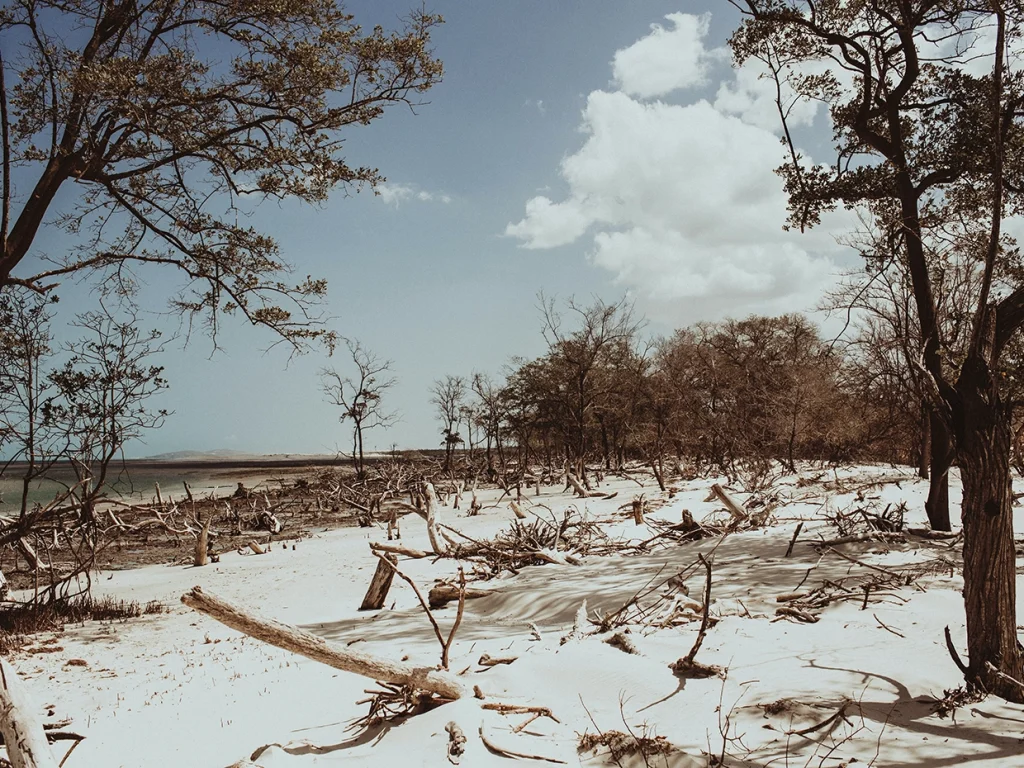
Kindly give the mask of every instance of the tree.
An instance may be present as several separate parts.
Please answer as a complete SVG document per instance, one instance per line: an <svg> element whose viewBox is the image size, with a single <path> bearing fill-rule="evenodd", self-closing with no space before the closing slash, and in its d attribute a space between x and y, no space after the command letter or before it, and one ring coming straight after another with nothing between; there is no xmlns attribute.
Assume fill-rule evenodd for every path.
<svg viewBox="0 0 1024 768"><path fill-rule="evenodd" d="M570 452L569 458L582 483L587 484L585 461L588 447L587 433L589 422L605 388L599 382L598 371L610 356L632 345L643 322L634 319L632 306L625 298L610 304L598 299L589 306L583 306L570 299L567 305L578 325L574 331L566 331L553 299L545 298L542 293L540 297L543 321L542 332L549 348L548 356L565 377L559 388L570 423L571 437L567 445Z"/></svg>
<svg viewBox="0 0 1024 768"><path fill-rule="evenodd" d="M351 420L352 426L352 454L359 480L365 478L364 433L369 429L392 426L398 419L397 413L385 411L382 401L383 394L396 383L396 379L386 376L390 373L392 361L382 360L355 340L346 339L346 343L356 370L356 377L343 377L333 368L323 368L320 373L323 390L329 402L343 410L339 421Z"/></svg>
<svg viewBox="0 0 1024 768"><path fill-rule="evenodd" d="M21 505L17 518L0 525L0 545L17 544L31 564L36 558L27 540L34 536L37 545L56 547L58 542L75 561L71 572L49 569L49 585L36 596L42 601L65 598L89 588L89 574L99 548L111 540L106 531L115 533L120 526L101 526L93 511L126 444L162 424L167 411L148 409L146 401L167 387L162 370L148 361L160 349L158 332L140 332L135 315L118 318L104 312L85 313L75 322L84 335L58 351L53 348L49 327L50 314L44 299L21 288L0 291L0 448L9 458L4 471L17 461L22 483ZM30 503L29 488L58 461L69 462L76 478L44 503Z"/></svg>
<svg viewBox="0 0 1024 768"><path fill-rule="evenodd" d="M495 471L492 448L497 452L502 474L506 468L503 437L503 424L506 414L506 404L507 398L502 388L498 387L486 374L474 373L471 380L471 388L478 402L475 412L478 423L483 429L486 448L487 471L492 477Z"/></svg>
<svg viewBox="0 0 1024 768"><path fill-rule="evenodd" d="M134 268L161 266L176 272L185 282L171 304L191 320L202 319L215 338L220 313L237 313L297 344L326 333L310 309L327 289L323 279L288 280L289 267L272 238L243 223L248 200L297 198L310 203L324 202L332 189L374 186L383 178L372 168L349 166L343 156L342 129L371 123L391 104L408 104L440 79L443 66L430 52L430 31L441 18L415 11L400 31L389 34L379 27L365 33L335 0L289 3L231 0L88 0L70 4L53 0L6 0L0 10L0 127L2 131L2 220L0 224L0 287L18 285L46 295L73 273L110 275L118 290L131 292ZM46 260L32 250L35 238L47 217L78 239L63 257ZM55 217L57 196L70 194L71 206ZM27 194L15 197L14 172Z"/></svg>
<svg viewBox="0 0 1024 768"><path fill-rule="evenodd" d="M818 99L829 107L839 161L830 166L813 166L797 153L787 126L790 159L782 169L790 204L790 225L803 228L818 224L822 213L839 205L862 207L892 242L909 275L922 342L920 364L933 409L932 474L945 471L955 457L963 479L964 589L969 656L965 676L970 686L1016 701L1024 700L1021 650L1016 634L1016 574L1010 487L1010 405L1002 397L999 380L1002 353L1024 323L1024 282L1016 254L1002 233L1002 216L1024 204L1024 168L1020 124L1024 95L1021 77L1006 54L1009 45L1020 40L1024 8L989 1L897 0L734 0L747 17L730 42L739 63L755 57L789 73L786 82L798 97ZM961 356L942 355L944 330L937 313L932 243L941 238L955 237L955 249L972 260L978 273L968 310L968 336ZM965 60L981 55L991 63L990 74L975 76L964 69ZM980 52L977 31L982 25L993 29L994 47ZM801 68L806 62L828 65L824 74L808 75ZM936 440L936 429L948 434L948 441Z"/></svg>
<svg viewBox="0 0 1024 768"><path fill-rule="evenodd" d="M443 471L450 471L455 448L459 444L463 442L458 427L463 416L466 397L466 381L460 376L447 375L443 380L435 380L431 390L430 402L435 406L437 415L442 425L441 431L445 453Z"/></svg>

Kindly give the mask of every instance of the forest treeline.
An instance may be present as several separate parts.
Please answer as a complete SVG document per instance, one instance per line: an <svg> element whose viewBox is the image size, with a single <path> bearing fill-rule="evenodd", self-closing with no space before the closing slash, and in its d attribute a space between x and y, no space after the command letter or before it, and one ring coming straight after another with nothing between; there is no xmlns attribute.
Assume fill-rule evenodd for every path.
<svg viewBox="0 0 1024 768"><path fill-rule="evenodd" d="M667 471L717 471L755 479L777 464L792 469L799 460L892 462L927 467L927 419L917 374L898 337L882 343L879 318L861 318L853 332L839 339L828 338L806 315L756 316L695 324L653 341L643 336L643 323L625 300L616 303L568 304L563 317L549 301L543 307L543 327L548 350L539 358L512 360L500 381L487 374L452 375L435 382L431 394L442 428L446 467L463 457L492 475L515 467L568 465L585 478L588 464L613 471L636 459L650 467L663 487Z"/></svg>

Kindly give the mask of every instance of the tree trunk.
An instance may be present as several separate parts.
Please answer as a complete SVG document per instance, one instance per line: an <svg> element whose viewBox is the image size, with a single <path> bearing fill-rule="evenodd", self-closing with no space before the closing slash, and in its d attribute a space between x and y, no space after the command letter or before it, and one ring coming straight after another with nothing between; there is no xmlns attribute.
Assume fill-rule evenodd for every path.
<svg viewBox="0 0 1024 768"><path fill-rule="evenodd" d="M922 403L919 448L918 474L921 479L929 479L930 460L931 452L930 448L931 436L931 410L926 403Z"/></svg>
<svg viewBox="0 0 1024 768"><path fill-rule="evenodd" d="M951 439L948 427L937 412L932 411L930 418L930 481L929 494L926 503L926 512L932 529L938 531L951 531L949 504L948 475L951 464Z"/></svg>
<svg viewBox="0 0 1024 768"><path fill-rule="evenodd" d="M957 436L957 453L963 481L964 587L969 658L966 677L970 684L1014 702L1024 702L1024 687L1018 682L1022 675L1022 656L1016 632L1016 558L1013 534L1011 481L1009 464L1010 438L1008 420L982 363L971 366L968 361L957 385L960 402L956 420Z"/></svg>

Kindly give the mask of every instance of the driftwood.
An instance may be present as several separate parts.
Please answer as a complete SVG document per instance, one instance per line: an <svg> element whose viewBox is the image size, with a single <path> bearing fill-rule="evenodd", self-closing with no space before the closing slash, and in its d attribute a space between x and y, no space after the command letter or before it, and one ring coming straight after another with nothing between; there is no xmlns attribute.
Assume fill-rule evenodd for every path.
<svg viewBox="0 0 1024 768"><path fill-rule="evenodd" d="M802 520L797 525L791 540L788 546L784 557L788 559L791 555L799 535L801 532L804 524Z"/></svg>
<svg viewBox="0 0 1024 768"><path fill-rule="evenodd" d="M459 765L461 757L465 750L465 745L467 740L462 729L454 721L450 721L444 728L449 735L448 754L448 758L451 763L455 765Z"/></svg>
<svg viewBox="0 0 1024 768"><path fill-rule="evenodd" d="M567 472L566 476L567 482L572 488L577 496L581 498L586 498L590 497L597 498L612 498L614 494L609 495L599 491L588 491L573 474Z"/></svg>
<svg viewBox="0 0 1024 768"><path fill-rule="evenodd" d="M632 511L635 524L642 525L645 523L643 515L645 503L643 494L633 498L632 505Z"/></svg>
<svg viewBox="0 0 1024 768"><path fill-rule="evenodd" d="M414 559L420 559L430 557L430 553L400 544L388 543L371 542L369 546L372 551L401 555Z"/></svg>
<svg viewBox="0 0 1024 768"><path fill-rule="evenodd" d="M491 667L501 665L508 665L513 663L519 658L518 656L496 657L492 657L488 654L483 654L478 661L479 666Z"/></svg>
<svg viewBox="0 0 1024 768"><path fill-rule="evenodd" d="M701 647L710 624L710 613L712 582L712 566L702 553L697 556L700 563L705 567L706 575L702 620L696 640L687 655L668 665L675 675L686 678L703 678L720 676L724 673L721 668L696 661L696 656Z"/></svg>
<svg viewBox="0 0 1024 768"><path fill-rule="evenodd" d="M369 586L361 604L358 610L380 610L384 605L395 574L395 569L393 565L397 563L397 557L385 553L379 560Z"/></svg>
<svg viewBox="0 0 1024 768"><path fill-rule="evenodd" d="M337 669L370 678L400 685L406 685L449 699L461 698L472 692L455 675L432 667L418 667L402 662L396 662L353 650L347 646L330 642L303 630L251 613L228 601L208 593L197 586L180 598L184 604L240 632L277 647L294 652Z"/></svg>
<svg viewBox="0 0 1024 768"><path fill-rule="evenodd" d="M586 628L589 623L587 605L587 601L585 598L580 607L575 614L573 626L569 633L568 633L560 639L560 645L565 645L566 643L580 640L587 635Z"/></svg>
<svg viewBox="0 0 1024 768"><path fill-rule="evenodd" d="M210 516L208 515L203 523L199 534L196 540L194 559L194 566L199 567L206 566L208 559L208 543L210 523Z"/></svg>
<svg viewBox="0 0 1024 768"><path fill-rule="evenodd" d="M819 546L836 546L844 544L877 541L885 541L902 540L905 538L903 533L897 532L874 531L869 533L850 535L815 543Z"/></svg>
<svg viewBox="0 0 1024 768"><path fill-rule="evenodd" d="M523 511L518 503L514 500L510 500L510 506L517 519L526 519L527 515Z"/></svg>
<svg viewBox="0 0 1024 768"><path fill-rule="evenodd" d="M429 590L428 597L428 603L430 608L435 609L441 608L445 606L450 602L460 599L461 590L458 586L444 584L433 587ZM491 590L467 589L465 591L465 599L472 599L486 597L492 594Z"/></svg>
<svg viewBox="0 0 1024 768"><path fill-rule="evenodd" d="M428 536L435 555L443 555L447 553L448 549L447 545L439 533L438 526L439 522L438 505L438 501L432 484L427 481L424 485L424 497L426 508L426 521Z"/></svg>
<svg viewBox="0 0 1024 768"><path fill-rule="evenodd" d="M733 523L747 520L749 515L718 483L711 485L711 489L714 494L725 507L733 519Z"/></svg>
<svg viewBox="0 0 1024 768"><path fill-rule="evenodd" d="M905 532L911 535L923 538L935 540L949 540L958 538L962 535L962 531L938 531L922 528L907 528Z"/></svg>
<svg viewBox="0 0 1024 768"><path fill-rule="evenodd" d="M9 760L13 768L58 768L58 764L51 750L44 730L32 714L34 709L16 673L5 659L0 659L0 731L4 738Z"/></svg>
<svg viewBox="0 0 1024 768"><path fill-rule="evenodd" d="M252 552L256 554L265 554L266 550L255 541L249 541L247 545Z"/></svg>

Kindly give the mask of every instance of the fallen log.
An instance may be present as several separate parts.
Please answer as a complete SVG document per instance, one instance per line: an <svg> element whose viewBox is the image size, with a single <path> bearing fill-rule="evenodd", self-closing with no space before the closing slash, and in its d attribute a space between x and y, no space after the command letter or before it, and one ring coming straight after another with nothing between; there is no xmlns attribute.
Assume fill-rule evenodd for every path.
<svg viewBox="0 0 1024 768"><path fill-rule="evenodd" d="M43 728L33 715L33 706L23 687L20 678L5 659L0 659L0 731L3 735L9 761L14 768L58 768L58 764L51 750Z"/></svg>
<svg viewBox="0 0 1024 768"><path fill-rule="evenodd" d="M869 533L850 535L820 542L816 542L816 546L836 546L844 544L874 541L883 541L902 540L905 538L903 533L899 532L891 532L876 531Z"/></svg>
<svg viewBox="0 0 1024 768"><path fill-rule="evenodd" d="M603 498L607 497L611 498L615 494L609 495L599 491L588 491L573 474L567 473L566 477L568 482L578 497L583 498L598 497Z"/></svg>
<svg viewBox="0 0 1024 768"><path fill-rule="evenodd" d="M430 557L430 553L400 544L392 543L371 542L369 546L372 551L401 555L414 559L420 559Z"/></svg>
<svg viewBox="0 0 1024 768"><path fill-rule="evenodd" d="M255 541L249 541L247 545L253 553L258 554L265 554L266 550Z"/></svg>
<svg viewBox="0 0 1024 768"><path fill-rule="evenodd" d="M749 518L749 514L717 483L712 485L711 489L714 494L725 507L733 519L733 522L742 522Z"/></svg>
<svg viewBox="0 0 1024 768"><path fill-rule="evenodd" d="M428 601L430 608L435 609L443 607L452 601L458 600L460 596L460 588L454 585L443 584L431 588L428 594ZM486 597L492 594L491 590L468 589L468 587L465 591L465 599L473 599Z"/></svg>
<svg viewBox="0 0 1024 768"><path fill-rule="evenodd" d="M272 645L301 655L334 668L369 678L400 685L406 685L449 699L458 699L471 694L471 690L453 674L430 667L418 667L402 662L396 662L353 650L346 646L330 642L310 633L283 623L261 617L223 599L208 593L197 586L180 598L184 604L242 633Z"/></svg>
<svg viewBox="0 0 1024 768"><path fill-rule="evenodd" d="M922 528L907 528L905 532L911 535L923 538L937 540L945 540L956 539L962 535L962 531L938 531Z"/></svg>

